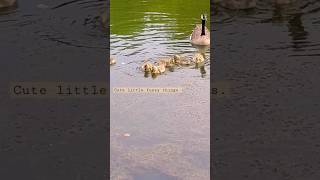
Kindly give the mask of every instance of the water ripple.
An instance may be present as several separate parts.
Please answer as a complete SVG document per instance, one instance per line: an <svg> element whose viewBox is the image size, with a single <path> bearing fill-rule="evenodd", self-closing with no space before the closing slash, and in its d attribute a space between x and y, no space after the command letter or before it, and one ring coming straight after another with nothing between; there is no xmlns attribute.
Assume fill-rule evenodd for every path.
<svg viewBox="0 0 320 180"><path fill-rule="evenodd" d="M255 39L256 50L279 51L284 55L289 51L288 57L315 56L319 56L319 51L320 47L319 40L319 36L317 36L317 32L319 32L320 14L320 2L316 0L306 0L304 1L298 1L292 4L283 6L274 6L270 3L266 1L258 1L258 7L252 10L244 11L230 11L217 6L216 9L214 22L216 26L214 28L217 34L226 34L234 39L242 39L251 38L255 33L251 30L255 27L257 31L263 31L260 27L272 26L274 32L270 32L271 38L263 40ZM227 37L216 44L223 48L229 47L225 45L229 38ZM232 45L234 47L238 46L245 49L249 46L241 45ZM232 29L236 23L239 29ZM232 49L231 52L236 52L239 50ZM286 33L287 39L284 38ZM277 39L281 37L282 39Z"/></svg>

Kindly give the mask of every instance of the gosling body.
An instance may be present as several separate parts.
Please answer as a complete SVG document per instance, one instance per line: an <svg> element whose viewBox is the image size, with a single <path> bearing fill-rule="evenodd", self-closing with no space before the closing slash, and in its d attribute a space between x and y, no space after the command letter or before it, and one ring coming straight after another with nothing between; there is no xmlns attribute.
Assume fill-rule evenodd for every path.
<svg viewBox="0 0 320 180"><path fill-rule="evenodd" d="M152 65L150 62L147 62L143 63L141 67L142 71L147 72L151 72L153 67L153 63Z"/></svg>
<svg viewBox="0 0 320 180"><path fill-rule="evenodd" d="M175 55L174 57L175 63L176 65L180 65L187 66L192 64L191 60L185 57L183 57L179 55Z"/></svg>

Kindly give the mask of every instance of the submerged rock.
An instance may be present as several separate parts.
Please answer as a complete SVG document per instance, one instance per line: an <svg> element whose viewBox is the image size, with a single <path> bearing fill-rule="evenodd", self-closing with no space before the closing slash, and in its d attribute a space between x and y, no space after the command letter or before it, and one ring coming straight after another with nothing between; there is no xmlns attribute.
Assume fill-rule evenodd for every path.
<svg viewBox="0 0 320 180"><path fill-rule="evenodd" d="M16 0L0 0L0 8L3 8L12 6L16 4Z"/></svg>

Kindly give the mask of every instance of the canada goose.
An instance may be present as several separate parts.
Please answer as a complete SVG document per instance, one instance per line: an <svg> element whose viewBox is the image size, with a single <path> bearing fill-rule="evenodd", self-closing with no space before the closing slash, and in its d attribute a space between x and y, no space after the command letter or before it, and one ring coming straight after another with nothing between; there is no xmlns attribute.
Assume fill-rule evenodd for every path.
<svg viewBox="0 0 320 180"><path fill-rule="evenodd" d="M116 59L114 57L110 57L110 65L112 65L116 64Z"/></svg>
<svg viewBox="0 0 320 180"><path fill-rule="evenodd" d="M206 17L205 15L201 15L202 24L201 25L199 24L196 25L190 37L190 40L192 44L201 45L210 45L210 33L206 26L205 27Z"/></svg>
<svg viewBox="0 0 320 180"><path fill-rule="evenodd" d="M172 58L162 58L158 60L158 64L163 64L167 67L168 67L173 64L174 64L174 59Z"/></svg>
<svg viewBox="0 0 320 180"><path fill-rule="evenodd" d="M16 0L0 0L0 8L3 8L13 6L16 2Z"/></svg>
<svg viewBox="0 0 320 180"><path fill-rule="evenodd" d="M204 57L200 52L199 54L198 52L194 54L193 58L193 62L197 64L200 63L204 62Z"/></svg>
<svg viewBox="0 0 320 180"><path fill-rule="evenodd" d="M256 6L256 0L221 0L221 6L226 8L229 9L248 9L255 8Z"/></svg>

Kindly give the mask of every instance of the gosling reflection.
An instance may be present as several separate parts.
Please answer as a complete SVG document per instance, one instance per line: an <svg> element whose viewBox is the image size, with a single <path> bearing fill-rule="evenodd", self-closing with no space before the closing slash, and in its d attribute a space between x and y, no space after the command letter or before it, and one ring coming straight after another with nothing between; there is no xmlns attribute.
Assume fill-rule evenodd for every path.
<svg viewBox="0 0 320 180"><path fill-rule="evenodd" d="M192 59L192 61L196 64L200 64L204 62L205 60L204 54L202 53L196 52L198 53L195 53Z"/></svg>
<svg viewBox="0 0 320 180"><path fill-rule="evenodd" d="M204 64L202 67L201 65L199 69L200 69L201 76L202 78L206 77L206 72Z"/></svg>
<svg viewBox="0 0 320 180"><path fill-rule="evenodd" d="M206 52L209 50L210 46L194 46L197 50L198 51L194 54L193 59L193 61L195 65L195 69L199 69L200 71L201 76L202 78L206 77L205 61L206 57Z"/></svg>
<svg viewBox="0 0 320 180"><path fill-rule="evenodd" d="M144 77L147 78L149 77L149 73L148 72L144 72Z"/></svg>

